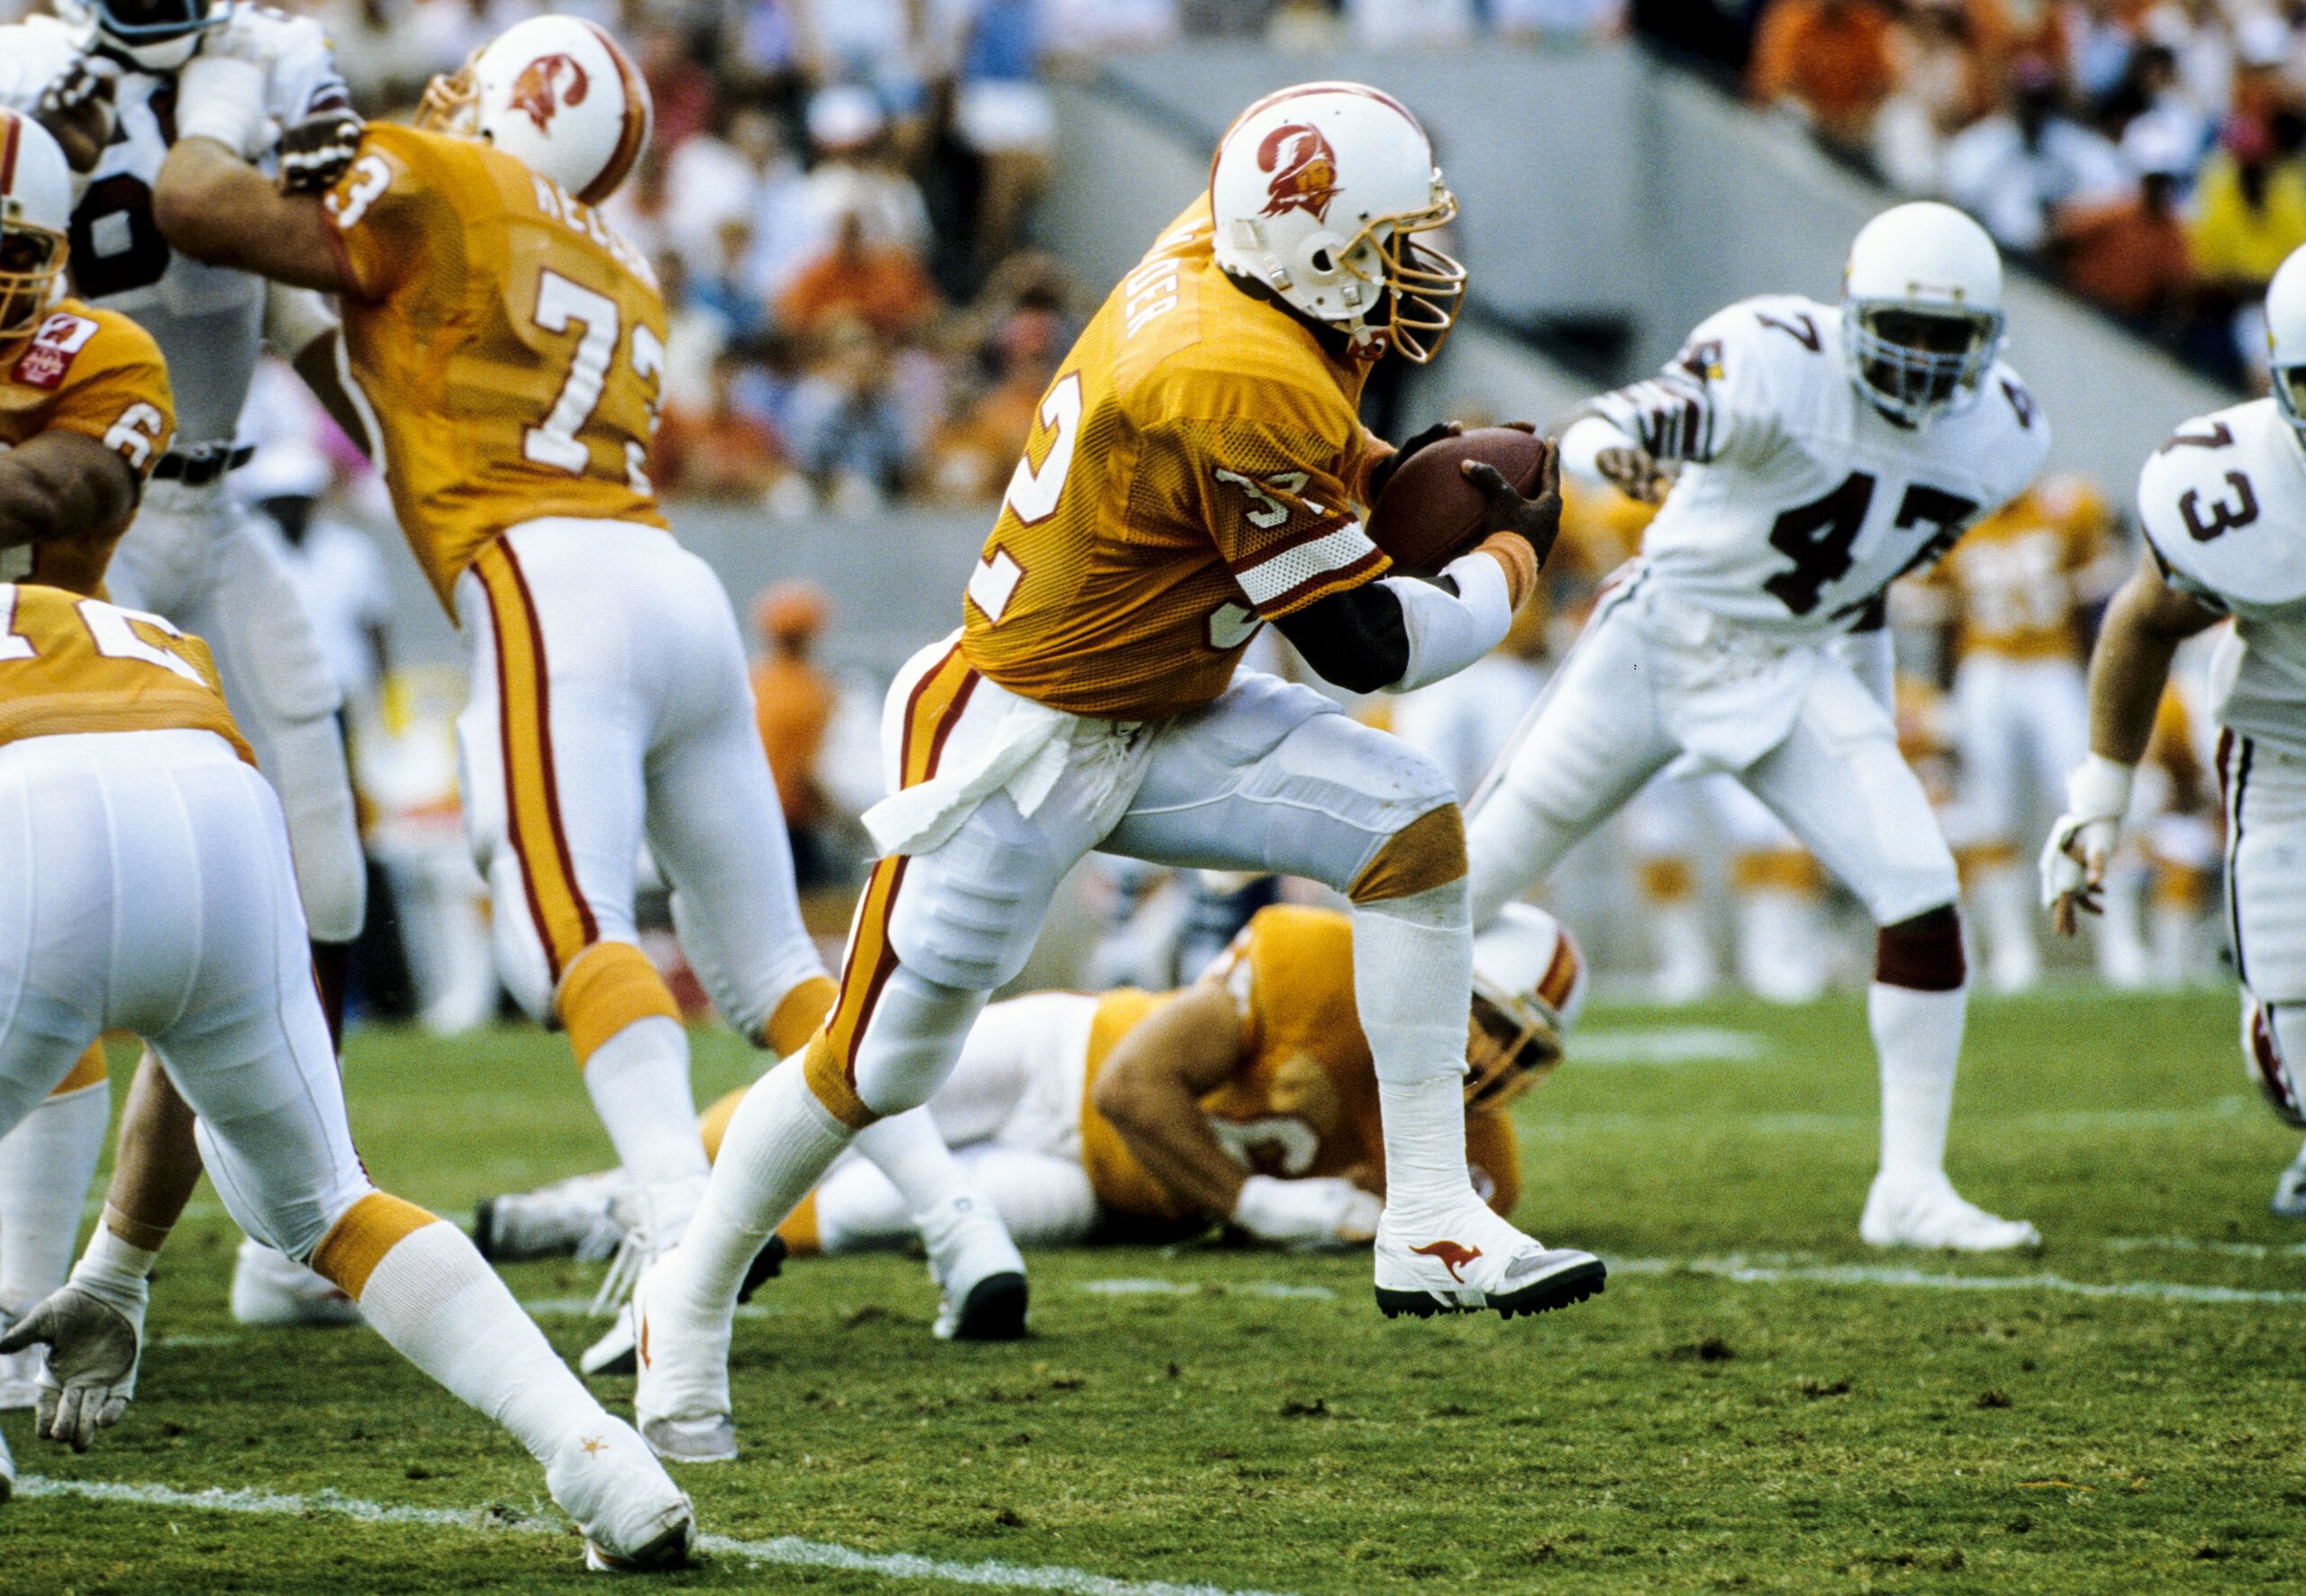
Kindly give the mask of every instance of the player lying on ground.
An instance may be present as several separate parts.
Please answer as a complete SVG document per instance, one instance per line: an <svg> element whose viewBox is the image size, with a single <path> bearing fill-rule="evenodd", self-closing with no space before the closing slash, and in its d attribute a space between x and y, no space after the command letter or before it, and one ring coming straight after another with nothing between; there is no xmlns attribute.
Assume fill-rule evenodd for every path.
<svg viewBox="0 0 2306 1596"><path fill-rule="evenodd" d="M285 806L331 1032L340 1031L346 962L365 915L365 873L338 710L341 695L267 529L229 490L228 474L248 457L235 429L261 351L269 346L340 415L349 414L334 369L336 321L321 298L242 273L219 272L173 253L154 221L169 143L198 122L181 119L183 77L215 26L225 21L260 41L266 68L246 91L262 115L290 127L312 113L346 104L348 93L317 22L250 5L199 0L157 5L122 0L64 5L0 32L0 104L38 119L60 139L77 174L72 226L87 243L76 265L76 290L87 302L131 315L161 347L183 404L178 427L109 569L110 597L130 607L164 613L210 640L230 703ZM60 1282L108 1117L109 1093L88 1092L48 1104L0 1146L0 1208L16 1211L0 1250L0 1292L44 1293ZM231 1307L243 1322L344 1322L358 1317L327 1283L250 1242L236 1258ZM0 1407L12 1401L7 1371L0 1368Z"/></svg>
<svg viewBox="0 0 2306 1596"><path fill-rule="evenodd" d="M2147 554L2109 607L2089 667L2090 754L2069 777L2067 806L2041 854L2043 900L2061 934L2074 934L2080 911L2096 912L2138 763L2146 752L2174 651L2184 639L2232 617L2211 674L2220 726L2219 773L2226 810L2226 894L2242 1010L2241 1038L2246 1067L2279 1120L2306 1129L2306 551L2298 536L2306 508L2306 249L2285 260L2266 294L2273 394L2183 422L2143 466L2137 497ZM2306 1217L2306 1149L2280 1176L2272 1208L2285 1217Z"/></svg>
<svg viewBox="0 0 2306 1596"><path fill-rule="evenodd" d="M260 138L261 107L233 84L256 79L261 37L221 31L185 77L179 115L201 130L169 151L159 224L186 254L341 295L345 358L413 552L472 644L472 698L459 723L467 822L493 889L499 971L530 1015L567 1029L591 1096L636 1193L632 1273L680 1236L709 1173L695 1130L686 1041L673 997L635 942L635 863L643 839L673 887L673 919L716 1007L738 1031L779 1056L798 1053L831 1004L834 991L800 917L781 810L758 733L737 623L717 577L671 538L648 477L667 321L649 267L593 209L621 186L650 136L648 92L625 53L595 26L569 17L520 23L429 89L419 129L345 122L335 163L313 165L304 183L336 177L326 195L280 192L244 159ZM865 1144L922 1215L950 1214L966 1256L949 1284L959 1313L984 1286L982 1334L1022 1333L1022 1263L963 1172L924 1127L891 1127ZM631 1326L624 1314L582 1360L589 1372L630 1357Z"/></svg>
<svg viewBox="0 0 2306 1596"><path fill-rule="evenodd" d="M1374 1248L1375 1294L1387 1313L1490 1308L1511 1316L1576 1302L1601 1288L1600 1261L1526 1238L1479 1202L1466 1174L1461 1082L1471 957L1461 819L1447 776L1397 739L1357 725L1316 691L1237 667L1249 639L1272 621L1325 678L1358 690L1408 689L1462 669L1499 641L1557 530L1558 494L1524 500L1499 473L1466 466L1487 496L1481 547L1448 565L1446 582L1392 578L1354 508L1375 501L1388 450L1360 426L1356 408L1369 363L1390 349L1422 360L1456 316L1463 269L1417 241L1456 212L1421 126L1397 102L1356 84L1285 89L1251 106L1222 140L1209 186L1109 298L1059 367L961 607L962 631L921 651L892 685L883 741L892 795L866 816L879 849L850 939L839 1002L804 1052L767 1074L740 1105L689 1234L635 1289L644 1348L635 1401L645 1435L668 1455L705 1461L736 1455L726 1372L732 1305L749 1263L856 1134L928 1101L950 1073L986 996L1022 968L1061 877L1092 848L1179 866L1269 870L1322 882L1352 900L1356 1002L1375 1060L1389 1192Z"/></svg>
<svg viewBox="0 0 2306 1596"><path fill-rule="evenodd" d="M1948 206L1918 203L1883 213L1853 241L1840 306L1778 295L1734 304L1702 323L1663 376L1596 399L1563 437L1564 469L1601 476L1664 504L1472 811L1469 836L1475 924L1494 914L1666 766L1732 773L1862 900L1880 930L1869 1016L1883 1082L1881 1164L1859 1224L1866 1243L1992 1251L2036 1244L2033 1226L1990 1215L1957 1195L1942 1165L1966 1002L1956 867L1922 787L1896 748L1883 594L1892 581L1941 554L1975 518L2022 491L2044 461L2047 427L2018 376L1996 359L2002 331L2001 261L1983 229Z"/></svg>
<svg viewBox="0 0 2306 1596"><path fill-rule="evenodd" d="M1176 1236L1222 1222L1261 1242L1293 1247L1369 1245L1382 1201L1384 1154L1373 1058L1353 1007L1350 917L1332 911L1281 906L1262 911L1200 982L1176 992L1040 993L990 1004L974 1024L951 1076L921 1110L995 1204L1018 1243L1029 1247ZM1515 903L1476 942L1465 1093L1467 1156L1475 1187L1500 1215L1510 1215L1521 1191L1519 1154L1507 1105L1556 1066L1585 988L1576 945L1542 910ZM777 1233L791 1253L834 1255L927 1239L898 1191L871 1164L845 1153ZM613 1222L613 1172L490 1201L493 1234L530 1257L575 1253Z"/></svg>
<svg viewBox="0 0 2306 1596"><path fill-rule="evenodd" d="M64 268L67 167L50 135L16 113L0 111L0 342L14 383L86 364L77 402L37 417L8 406L12 449L0 457L0 549L32 551L33 569L0 590L0 1132L30 1113L106 1029L137 1033L198 1115L199 1148L236 1223L347 1292L391 1345L459 1397L504 1425L546 1468L549 1489L583 1528L593 1564L649 1565L682 1560L692 1532L691 1507L631 1428L602 1410L455 1228L372 1184L350 1139L334 1051L316 990L285 819L229 712L206 646L161 619L97 600L107 559L172 429L172 399L160 354L148 335L117 314L68 300L46 311ZM107 1214L68 1283L16 1321L0 1346L47 1345L38 1432L84 1450L131 1397L157 1235L125 1214Z"/></svg>

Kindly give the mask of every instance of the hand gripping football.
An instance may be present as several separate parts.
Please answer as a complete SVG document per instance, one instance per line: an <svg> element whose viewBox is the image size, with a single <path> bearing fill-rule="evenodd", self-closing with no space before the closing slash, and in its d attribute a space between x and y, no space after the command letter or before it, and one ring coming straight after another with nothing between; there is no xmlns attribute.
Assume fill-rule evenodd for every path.
<svg viewBox="0 0 2306 1596"><path fill-rule="evenodd" d="M1374 504L1365 530L1402 573L1432 576L1475 542L1488 503L1479 488L1466 479L1459 467L1469 459L1491 464L1524 496L1534 497L1539 490L1549 446L1541 439L1516 428L1490 427L1446 437L1418 449L1395 469Z"/></svg>

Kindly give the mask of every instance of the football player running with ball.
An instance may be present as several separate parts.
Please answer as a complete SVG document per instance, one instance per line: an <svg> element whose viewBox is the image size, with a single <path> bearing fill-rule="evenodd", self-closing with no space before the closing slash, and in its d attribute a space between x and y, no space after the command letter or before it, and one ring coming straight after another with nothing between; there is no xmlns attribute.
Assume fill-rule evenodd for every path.
<svg viewBox="0 0 2306 1596"><path fill-rule="evenodd" d="M319 296L286 290L244 272L218 270L172 251L157 219L170 200L159 176L173 139L200 129L184 115L186 76L211 70L199 60L227 45L263 62L238 88L256 108L250 149L269 141L269 124L289 127L346 105L348 93L316 21L227 0L59 0L57 13L0 30L0 104L38 119L58 134L78 173L71 217L76 290L86 302L132 316L160 345L182 404L177 439L161 458L106 579L113 599L166 615L210 639L230 702L284 803L331 1031L340 1029L348 952L365 919L366 872L338 712L341 696L267 530L232 498L226 477L249 452L235 446L236 426L261 349L269 346L334 404L334 318ZM62 1190L92 1165L104 1132L96 1096L49 1105L0 1150L0 1192L14 1195ZM236 1265L232 1306L237 1318L261 1322L340 1322L353 1317L339 1294L260 1248L244 1247ZM0 557L0 579L22 573Z"/></svg>
<svg viewBox="0 0 2306 1596"><path fill-rule="evenodd" d="M0 352L16 373L0 392L0 552L20 555L24 574L0 587L0 1132L34 1109L106 1029L143 1037L197 1115L201 1151L231 1214L247 1231L345 1290L386 1341L463 1400L505 1425L545 1467L551 1493L580 1525L595 1566L649 1566L682 1559L692 1534L691 1507L632 1429L601 1410L457 1229L374 1186L350 1138L334 1049L315 987L285 816L228 710L206 646L159 617L100 601L107 562L172 431L173 395L151 338L118 313L68 300L49 308L65 265L69 180L61 150L36 123L0 110ZM38 1405L40 1434L83 1449L126 1408L136 1369L155 1238L124 1236L110 1212L68 1284L29 1310L0 1346L50 1347ZM67 322L72 346L50 394L28 394L18 358ZM0 1498L8 1493L7 1454L0 1446Z"/></svg>
<svg viewBox="0 0 2306 1596"><path fill-rule="evenodd" d="M241 157L261 109L222 69L184 82L177 115L208 132L178 140L162 178L185 201L164 220L183 252L341 296L345 369L414 556L472 647L472 698L458 727L468 826L494 893L499 970L528 1013L567 1030L593 1101L636 1192L640 1262L678 1238L707 1183L677 1004L635 939L636 863L643 840L673 887L674 922L717 1008L736 1030L777 1055L798 1053L831 1007L834 988L801 920L780 807L755 724L743 647L727 596L711 568L672 539L647 476L665 358L666 311L648 264L596 213L638 163L650 133L650 102L637 68L605 32L576 18L546 16L516 24L428 90L418 125L352 128L326 195L282 192ZM967 1200L967 1180L922 1121L895 1156L876 1150L924 1210ZM1022 1268L988 1205L976 1203L979 1272ZM623 1316L586 1360L589 1371L630 1355Z"/></svg>
<svg viewBox="0 0 2306 1596"><path fill-rule="evenodd" d="M1464 668L1500 640L1557 528L1557 494L1525 501L1491 473L1483 546L1449 564L1448 584L1395 579L1357 517L1391 452L1361 428L1356 408L1368 364L1388 351L1425 360L1455 318L1464 272L1417 240L1456 211L1418 122L1393 99L1356 84L1318 84L1276 92L1243 113L1219 147L1209 187L1114 291L1061 366L965 597L961 630L918 653L891 687L883 742L893 793L866 817L880 850L853 926L838 1004L804 1054L764 1075L737 1111L690 1232L635 1291L643 1347L636 1402L645 1432L667 1455L702 1461L736 1455L726 1369L731 1310L749 1261L858 1131L926 1102L947 1077L987 995L1021 969L1060 878L1092 848L1176 866L1271 870L1321 881L1352 900L1354 981L1383 1102L1389 1202L1375 1243L1376 1295L1387 1313L1491 1308L1510 1315L1579 1301L1601 1287L1598 1259L1531 1241L1482 1204L1466 1169L1462 1086L1471 959L1461 817L1444 774L1396 739L1358 726L1314 690L1236 667L1260 627L1276 622L1323 676L1357 690L1412 687Z"/></svg>
<svg viewBox="0 0 2306 1596"><path fill-rule="evenodd" d="M2025 489L2045 459L2047 429L2026 387L1996 357L2002 333L2001 261L1984 231L1948 206L1916 203L1881 213L1853 241L1839 306L1784 295L1743 301L1702 322L1661 376L1593 400L1563 436L1564 470L1602 476L1663 504L1636 559L1608 587L1564 667L1473 805L1469 833L1475 920L1483 924L1668 765L1734 775L1859 897L1880 929L1869 1012L1882 1079L1881 1164L1859 1225L1866 1242L1988 1252L2037 1244L2032 1225L1990 1215L1956 1194L1942 1165L1966 1003L1956 868L1920 784L1899 755L1890 705L1892 669L1882 599L1890 582L1941 554L1968 525Z"/></svg>
<svg viewBox="0 0 2306 1596"><path fill-rule="evenodd" d="M2146 556L2111 603L2089 664L2089 754L2069 776L2067 803L2041 855L2043 900L2059 932L2073 935L2080 911L2095 913L2175 651L2183 640L2231 617L2212 667L2220 780L2226 812L2226 895L2236 972L2241 991L2241 1042L2247 1070L2283 1123L2306 1129L2306 884L2296 866L2306 848L2306 545L2299 536L2306 519L2306 249L2292 254L2271 281L2265 304L2273 394L2183 422L2143 466L2137 497ZM2271 1207L2283 1217L2306 1218L2306 1150L2281 1174Z"/></svg>

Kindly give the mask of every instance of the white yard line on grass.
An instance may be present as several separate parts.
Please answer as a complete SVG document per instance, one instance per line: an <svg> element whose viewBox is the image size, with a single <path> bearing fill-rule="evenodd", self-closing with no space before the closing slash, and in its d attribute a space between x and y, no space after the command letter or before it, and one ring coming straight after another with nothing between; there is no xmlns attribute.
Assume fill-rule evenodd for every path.
<svg viewBox="0 0 2306 1596"><path fill-rule="evenodd" d="M785 1537L754 1542L706 1534L697 1540L702 1552L758 1564L826 1568L900 1581L921 1581L975 1587L1059 1592L1068 1596L1277 1596L1271 1592L1203 1584L1118 1579L1061 1565L1021 1565L994 1561L957 1562L903 1553L872 1553L834 1543ZM159 1484L57 1479L28 1474L16 1480L16 1495L31 1499L65 1497L156 1507L284 1518L336 1515L362 1522L512 1534L561 1536L566 1527L558 1518L503 1519L488 1509L451 1510L384 1505L325 1491L307 1495L214 1488L193 1492Z"/></svg>
<svg viewBox="0 0 2306 1596"><path fill-rule="evenodd" d="M2306 1243L2277 1244L2203 1239L2179 1236L2160 1237L2121 1237L2102 1238L2102 1247L2118 1252L2147 1252L2155 1251L2199 1254L2253 1259L2306 1256Z"/></svg>
<svg viewBox="0 0 2306 1596"><path fill-rule="evenodd" d="M1119 1296L1143 1295L1200 1295L1205 1292L1248 1295L1279 1300L1335 1301L1339 1294L1330 1288L1316 1284L1272 1282L1185 1282L1147 1277L1130 1277L1095 1280L1083 1283L1080 1289L1092 1294Z"/></svg>
<svg viewBox="0 0 2306 1596"><path fill-rule="evenodd" d="M1764 1057L1766 1049L1763 1038L1751 1033L1714 1028L1679 1027L1651 1029L1602 1029L1579 1032L1575 1038L1572 1056L1576 1064L1585 1066L1652 1066L1707 1062L1748 1062Z"/></svg>
<svg viewBox="0 0 2306 1596"><path fill-rule="evenodd" d="M571 1296L522 1300L519 1305L532 1317L600 1317L605 1324L607 1316L595 1314L593 1298ZM764 1319L776 1316L780 1310L756 1302L738 1305L733 1311L738 1319Z"/></svg>
<svg viewBox="0 0 2306 1596"><path fill-rule="evenodd" d="M1604 1258L1612 1274L1641 1275L1694 1274L1748 1284L1817 1283L1966 1292L2040 1291L2093 1298L2133 1299L2201 1305L2247 1304L2306 1305L2306 1291L2264 1290L2156 1281L2084 1282L2045 1273L2007 1275L1964 1275L1884 1265L1767 1263L1735 1256L1723 1257L1669 1258Z"/></svg>

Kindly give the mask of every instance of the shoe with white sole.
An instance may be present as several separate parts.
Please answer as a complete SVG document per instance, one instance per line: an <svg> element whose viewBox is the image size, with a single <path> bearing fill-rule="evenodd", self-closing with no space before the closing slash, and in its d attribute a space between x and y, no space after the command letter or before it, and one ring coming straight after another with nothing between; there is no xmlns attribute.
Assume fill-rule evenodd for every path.
<svg viewBox="0 0 2306 1596"><path fill-rule="evenodd" d="M1584 1301L1604 1289L1607 1269L1599 1258L1577 1249L1548 1248L1499 1217L1468 1190L1462 1207L1437 1221L1403 1220L1390 1206L1379 1222L1375 1245L1375 1301L1386 1317L1491 1310L1504 1317L1540 1313Z"/></svg>
<svg viewBox="0 0 2306 1596"><path fill-rule="evenodd" d="M955 1197L919 1220L932 1277L940 1290L940 1309L931 1330L938 1338L967 1341L1016 1340L1027 1335L1028 1289L1024 1262L1006 1227L990 1205L966 1194Z"/></svg>
<svg viewBox="0 0 2306 1596"><path fill-rule="evenodd" d="M594 1263L612 1256L622 1236L612 1209L629 1183L621 1169L576 1176L526 1192L502 1194L481 1201L476 1211L471 1237L485 1260L494 1264L566 1256Z"/></svg>
<svg viewBox="0 0 2306 1596"><path fill-rule="evenodd" d="M1862 1241L1875 1247L1908 1247L1971 1253L2020 1250L2040 1246L2040 1235L2030 1222L1995 1216L1962 1198L1942 1175L1933 1180L1893 1182L1878 1174L1871 1188L1859 1226Z"/></svg>
<svg viewBox="0 0 2306 1596"><path fill-rule="evenodd" d="M2306 1148L2302 1148L2298 1157L2282 1172L2270 1204L2271 1211L2278 1217L2292 1219L2306 1218Z"/></svg>
<svg viewBox="0 0 2306 1596"><path fill-rule="evenodd" d="M580 1356L578 1368L585 1375L632 1373L636 1336L628 1305L635 1283L649 1265L677 1243L700 1202L706 1183L704 1178L670 1182L645 1190L629 1190L613 1202L611 1212L622 1238L591 1308L594 1315L612 1318L611 1328Z"/></svg>
<svg viewBox="0 0 2306 1596"><path fill-rule="evenodd" d="M349 1295L313 1271L251 1239L244 1238L239 1247L230 1294L230 1310L234 1321L247 1326L331 1328L364 1323L358 1306Z"/></svg>
<svg viewBox="0 0 2306 1596"><path fill-rule="evenodd" d="M631 1427L604 1413L547 1466L547 1484L553 1500L575 1520L585 1536L586 1567L603 1572L640 1572L676 1567L686 1562L695 1531L694 1508Z"/></svg>
<svg viewBox="0 0 2306 1596"><path fill-rule="evenodd" d="M634 1409L640 1434L658 1456L672 1462L707 1463L732 1461L739 1452L727 1375L731 1322L726 1316L702 1316L678 1308L673 1292L657 1292L677 1252L650 1265L635 1285L630 1305L638 1341Z"/></svg>

